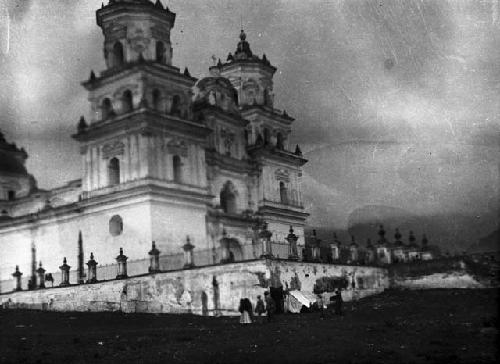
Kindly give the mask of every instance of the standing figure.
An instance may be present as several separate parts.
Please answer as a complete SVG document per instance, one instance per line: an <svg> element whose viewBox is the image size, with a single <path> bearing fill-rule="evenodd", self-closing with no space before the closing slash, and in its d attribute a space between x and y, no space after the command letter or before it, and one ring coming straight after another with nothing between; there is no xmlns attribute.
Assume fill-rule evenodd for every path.
<svg viewBox="0 0 500 364"><path fill-rule="evenodd" d="M247 324L252 323L251 317L252 313L252 305L249 299L247 298L244 298L240 299L239 311L241 314L240 319L240 323L243 324Z"/></svg>
<svg viewBox="0 0 500 364"><path fill-rule="evenodd" d="M260 318L260 316L266 312L264 301L262 299L260 295L258 295L257 298L257 302L255 308L255 312L259 318L259 322L262 322Z"/></svg>
<svg viewBox="0 0 500 364"><path fill-rule="evenodd" d="M335 293L335 303L334 308L335 314L340 315L342 315L342 304L343 302L340 289L337 289Z"/></svg>
<svg viewBox="0 0 500 364"><path fill-rule="evenodd" d="M274 299L271 297L269 292L267 290L265 293L265 299L267 315L267 320L269 323L272 319L272 317L274 314L276 307Z"/></svg>
<svg viewBox="0 0 500 364"><path fill-rule="evenodd" d="M318 294L317 297L317 301L316 301L318 309L320 314L320 318L322 319L325 317L324 310L324 302L323 298L321 294Z"/></svg>

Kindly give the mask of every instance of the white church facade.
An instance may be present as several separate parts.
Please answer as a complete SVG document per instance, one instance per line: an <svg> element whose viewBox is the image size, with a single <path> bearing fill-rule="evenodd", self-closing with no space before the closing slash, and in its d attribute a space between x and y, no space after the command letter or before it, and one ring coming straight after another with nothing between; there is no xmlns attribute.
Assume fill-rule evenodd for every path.
<svg viewBox="0 0 500 364"><path fill-rule="evenodd" d="M113 264L121 247L131 261L146 259L153 240L163 256L181 253L188 237L197 252L204 253L203 264L215 264L224 259L221 244L226 243L232 261L258 259L259 234L264 230L272 233L271 240L286 247L290 226L298 238L298 255L304 245L304 227L308 216L303 207L301 181L302 167L306 162L299 148L290 146L289 141L294 119L274 107L273 79L276 69L265 57L254 56L243 30L235 52L209 69L209 76L199 80L173 65L170 33L174 26L176 15L158 1L154 3L148 0L112 0L97 11L97 24L103 31L106 69L98 74L91 72L89 79L82 84L88 92L90 107L89 118L81 118L73 138L80 147L80 156L75 155L75 162L83 165L81 178L53 190L40 190L25 166L27 153L0 135L0 281L11 281L16 265L26 278L41 261L46 272L57 272L64 256L73 270L77 268L78 236L82 234L85 263L92 252L100 264Z"/></svg>

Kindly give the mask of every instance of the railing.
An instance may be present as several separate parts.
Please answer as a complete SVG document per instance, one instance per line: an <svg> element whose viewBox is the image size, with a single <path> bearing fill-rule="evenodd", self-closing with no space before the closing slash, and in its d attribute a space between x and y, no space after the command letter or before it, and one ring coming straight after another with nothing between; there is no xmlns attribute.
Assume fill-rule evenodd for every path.
<svg viewBox="0 0 500 364"><path fill-rule="evenodd" d="M220 247L213 249L193 250L193 258L195 266L200 267L221 264L222 253L222 249ZM230 248L235 262L251 260L260 258L263 253L263 249L262 244L244 244L236 248ZM160 271L170 271L183 269L185 262L183 253L177 253L179 254L159 255L159 267ZM127 261L127 272L128 276L137 276L149 273L150 259L148 258ZM98 280L103 281L116 279L117 273L117 263L103 265L98 265L96 271ZM288 259L289 253L289 244L284 242L271 242L271 252L274 257L280 259ZM14 290L16 284L14 278L0 281L0 293L10 292ZM45 282L46 287L58 287L62 280L62 275L60 271L55 272L45 272L52 274L53 282ZM27 289L30 278L30 272L23 272L21 284L23 290ZM70 270L70 284L77 284L78 278L76 270ZM11 267L13 272L15 267Z"/></svg>

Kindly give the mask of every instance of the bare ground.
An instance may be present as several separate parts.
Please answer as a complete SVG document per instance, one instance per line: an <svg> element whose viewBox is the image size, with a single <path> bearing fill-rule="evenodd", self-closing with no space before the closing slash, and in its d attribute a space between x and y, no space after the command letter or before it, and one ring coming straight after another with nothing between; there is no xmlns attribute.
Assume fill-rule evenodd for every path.
<svg viewBox="0 0 500 364"><path fill-rule="evenodd" d="M160 315L105 313L65 313L0 310L0 363L7 363L278 363L493 363L499 358L496 346L498 329L498 290L429 290L425 291L390 291L345 306L345 315L340 317L328 314L324 320L316 313L276 316L273 323L256 323L246 326L239 325L238 318L220 318L185 315Z"/></svg>

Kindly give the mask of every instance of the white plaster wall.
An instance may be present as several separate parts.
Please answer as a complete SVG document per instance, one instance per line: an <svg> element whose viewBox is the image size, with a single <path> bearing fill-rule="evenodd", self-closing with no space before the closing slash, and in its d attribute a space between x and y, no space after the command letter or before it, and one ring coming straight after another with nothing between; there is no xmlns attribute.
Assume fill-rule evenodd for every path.
<svg viewBox="0 0 500 364"><path fill-rule="evenodd" d="M68 215L63 218L53 218L47 221L42 221L35 227L27 225L0 231L0 245L2 252L0 256L0 279L9 279L17 264L25 276L30 275L31 265L31 242L35 241L37 262L41 260L47 272L58 272L63 258L67 256L68 264L76 269L78 249L78 232L82 230L85 263L89 258L90 252L94 253L96 260L101 264L115 263L115 258L119 253L119 248L123 247L125 255L132 259L141 259L146 257L151 245L151 210L149 201L142 201L124 205L112 204L86 211L80 214L74 213ZM123 220L124 229L121 235L114 237L109 233L109 220L114 215L120 215Z"/></svg>
<svg viewBox="0 0 500 364"><path fill-rule="evenodd" d="M153 201L151 209L152 238L156 243L157 247L161 252L161 254L178 254L183 252L183 246L186 242L186 238L189 234L191 241L195 248L200 250L209 248L206 233L206 209L205 205L183 202L167 204Z"/></svg>

